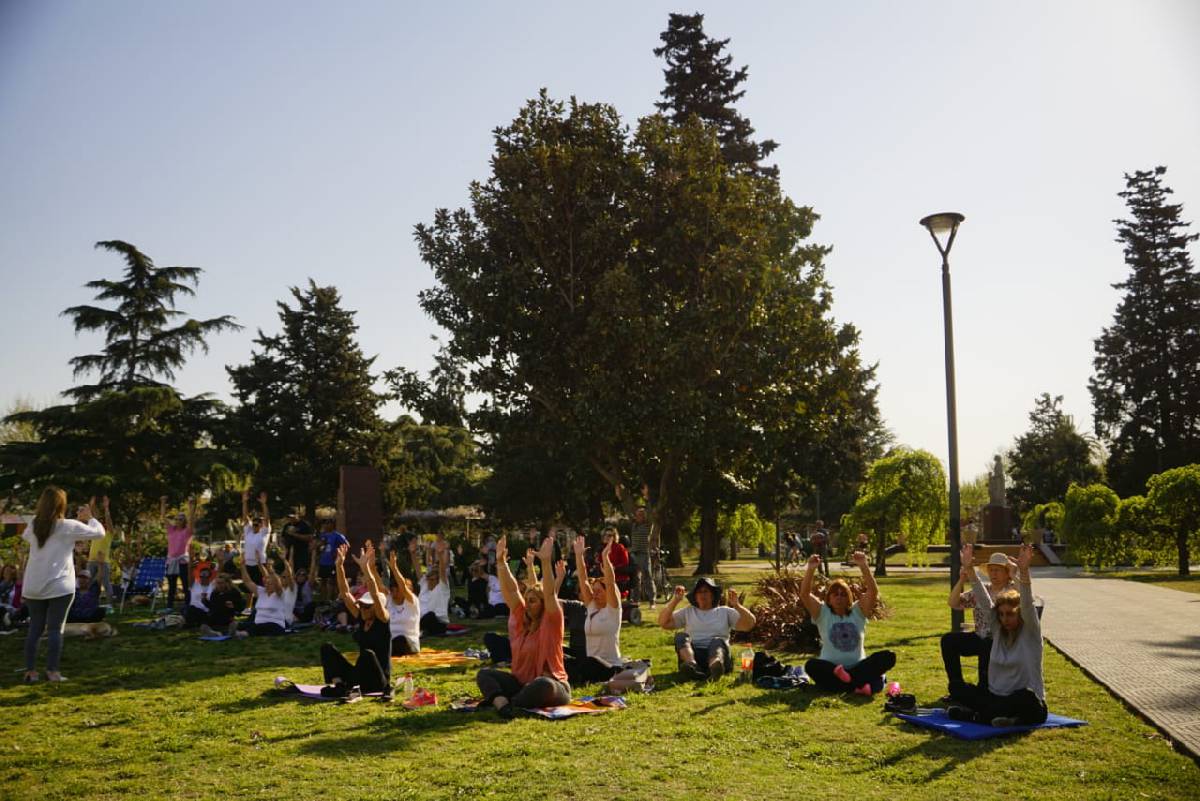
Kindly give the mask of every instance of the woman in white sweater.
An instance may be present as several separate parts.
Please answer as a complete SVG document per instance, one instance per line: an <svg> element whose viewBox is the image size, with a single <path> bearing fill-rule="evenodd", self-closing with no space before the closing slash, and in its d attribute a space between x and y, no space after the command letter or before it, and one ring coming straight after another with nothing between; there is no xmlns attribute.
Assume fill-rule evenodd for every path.
<svg viewBox="0 0 1200 801"><path fill-rule="evenodd" d="M102 524L92 516L91 504L79 506L77 520L65 519L67 504L66 492L50 485L40 495L33 524L26 528L22 536L29 544L29 557L24 572L22 597L30 612L30 623L25 646L25 682L32 683L39 679L36 663L39 640L45 630L48 639L47 680L54 682L66 681L59 671L65 620L73 599L76 581L74 559L74 548L77 541L102 539L106 534Z"/></svg>

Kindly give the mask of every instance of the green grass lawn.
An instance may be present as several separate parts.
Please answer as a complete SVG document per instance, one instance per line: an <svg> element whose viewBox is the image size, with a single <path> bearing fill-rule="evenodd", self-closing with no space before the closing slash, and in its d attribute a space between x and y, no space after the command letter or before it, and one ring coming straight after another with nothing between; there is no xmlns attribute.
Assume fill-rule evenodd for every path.
<svg viewBox="0 0 1200 801"><path fill-rule="evenodd" d="M189 632L148 633L123 624L118 638L99 642L68 641L63 668L71 683L26 687L12 671L0 692L0 723L8 734L0 748L0 799L222 798L309 799L553 798L558 799L813 799L1002 798L1007 799L1200 798L1200 768L1048 646L1044 666L1051 711L1090 720L1091 726L970 743L930 734L881 714L879 699L847 698L806 691L764 691L728 678L711 686L677 682L669 671L674 665L669 634L647 624L623 629L622 651L630 656L651 656L658 671L655 693L632 697L627 711L554 722L531 718L502 723L494 713L455 713L443 701L474 692L473 669L448 668L417 674L417 683L435 690L443 704L415 712L367 701L352 705L299 702L270 692L276 674L307 682L320 681L316 649L327 638L352 651L350 637L307 632L282 638L208 644ZM945 576L898 576L881 584L896 616L868 628L868 648L893 648L900 660L891 677L928 704L945 692L937 640L947 624ZM21 637L0 639L5 665L20 666ZM479 643L479 636L428 641L426 646L459 649ZM752 582L756 566L738 564L728 574L736 584ZM786 662L801 662L802 655L779 655Z"/></svg>

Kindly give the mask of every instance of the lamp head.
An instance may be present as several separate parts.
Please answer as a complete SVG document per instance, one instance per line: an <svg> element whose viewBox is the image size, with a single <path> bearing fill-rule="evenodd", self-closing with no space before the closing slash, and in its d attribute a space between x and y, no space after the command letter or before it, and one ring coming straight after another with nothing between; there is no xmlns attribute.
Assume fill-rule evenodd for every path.
<svg viewBox="0 0 1200 801"><path fill-rule="evenodd" d="M958 227L965 219L964 215L954 212L942 212L929 215L919 220L920 224L928 230L943 257L947 256L953 243Z"/></svg>

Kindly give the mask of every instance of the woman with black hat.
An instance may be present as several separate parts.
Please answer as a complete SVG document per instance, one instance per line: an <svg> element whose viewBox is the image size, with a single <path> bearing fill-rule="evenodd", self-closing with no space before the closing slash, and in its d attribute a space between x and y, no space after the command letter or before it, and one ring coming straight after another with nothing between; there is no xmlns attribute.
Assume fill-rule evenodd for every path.
<svg viewBox="0 0 1200 801"><path fill-rule="evenodd" d="M659 614L658 625L667 630L684 629L675 636L674 642L681 671L694 677L716 680L733 667L729 643L731 630L751 631L757 622L755 616L741 604L737 592L731 588L728 593L729 606L722 605L722 590L720 584L707 577L700 577L687 597L691 606L676 612L676 607L685 594L685 587L677 586L670 601Z"/></svg>
<svg viewBox="0 0 1200 801"><path fill-rule="evenodd" d="M345 574L344 560L350 546L344 544L338 547L335 558L335 571L340 597L350 616L361 620L361 624L353 635L360 648L358 663L352 664L330 643L323 644L320 652L326 687L322 688L321 694L330 697L347 697L356 685L362 694L382 693L382 700L390 701L392 697L390 674L392 647L392 638L389 626L389 614L381 587L382 583L375 571L375 552L371 542L367 541L355 559L360 568L367 591L358 597L353 596Z"/></svg>

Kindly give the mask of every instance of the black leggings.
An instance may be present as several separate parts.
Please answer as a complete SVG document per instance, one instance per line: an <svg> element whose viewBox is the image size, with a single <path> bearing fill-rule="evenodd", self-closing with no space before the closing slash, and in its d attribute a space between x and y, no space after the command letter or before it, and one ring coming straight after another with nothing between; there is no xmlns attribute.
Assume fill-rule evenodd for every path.
<svg viewBox="0 0 1200 801"><path fill-rule="evenodd" d="M1019 725L1037 725L1046 721L1047 709L1045 702L1030 689L1023 689L1009 695L997 695L982 687L960 681L951 683L950 692L953 701L974 711L976 722L989 724L997 717L1015 718Z"/></svg>
<svg viewBox="0 0 1200 801"><path fill-rule="evenodd" d="M483 638L484 647L488 650L490 657L493 662L511 662L512 658L511 643L508 637L494 632L485 632Z"/></svg>
<svg viewBox="0 0 1200 801"><path fill-rule="evenodd" d="M570 682L577 684L587 684L601 682L606 682L623 669L619 666L615 667L609 666L591 656L580 659L565 654L565 666Z"/></svg>
<svg viewBox="0 0 1200 801"><path fill-rule="evenodd" d="M506 697L515 707L528 709L562 705L570 703L570 684L551 677L541 676L524 685L509 672L491 668L484 668L477 673L476 682L483 695L481 706L488 705L497 697Z"/></svg>
<svg viewBox="0 0 1200 801"><path fill-rule="evenodd" d="M845 669L852 679L849 684L842 681L834 674L837 664L821 659L809 659L805 665L805 671L820 689L838 692L854 690L866 684L870 685L872 692L881 692L884 684L884 674L896 664L895 653L887 649L868 655L865 659Z"/></svg>
<svg viewBox="0 0 1200 801"><path fill-rule="evenodd" d="M390 689L387 676L374 651L366 650L360 651L357 664L351 664L341 652L330 643L326 643L321 646L320 654L325 684L333 684L336 679L347 688L358 686L363 694L383 692Z"/></svg>
<svg viewBox="0 0 1200 801"><path fill-rule="evenodd" d="M979 687L988 687L988 667L992 642L991 638L984 639L971 632L950 632L942 636L940 644L945 671L950 686L963 682L961 657L978 657L979 661L978 665Z"/></svg>
<svg viewBox="0 0 1200 801"><path fill-rule="evenodd" d="M278 624L274 623L264 623L248 622L241 625L241 630L249 632L253 636L276 636L286 634L286 630Z"/></svg>
<svg viewBox="0 0 1200 801"><path fill-rule="evenodd" d="M420 618L420 625L421 633L426 636L442 636L446 634L447 628L447 624L441 621L434 612L427 612Z"/></svg>
<svg viewBox="0 0 1200 801"><path fill-rule="evenodd" d="M420 653L420 643L402 635L392 638L392 655L397 656L414 655Z"/></svg>
<svg viewBox="0 0 1200 801"><path fill-rule="evenodd" d="M67 623L95 623L103 620L107 611L104 607L98 607L90 612L82 613L76 612L73 607L67 618Z"/></svg>
<svg viewBox="0 0 1200 801"><path fill-rule="evenodd" d="M208 623L210 613L206 610L199 609L189 604L184 610L183 614L185 627L193 628Z"/></svg>
<svg viewBox="0 0 1200 801"><path fill-rule="evenodd" d="M191 583L189 565L185 563L179 567L181 573L178 575L167 575L168 584L167 607L174 608L174 602L177 584L182 584L182 596L181 600L186 602Z"/></svg>

